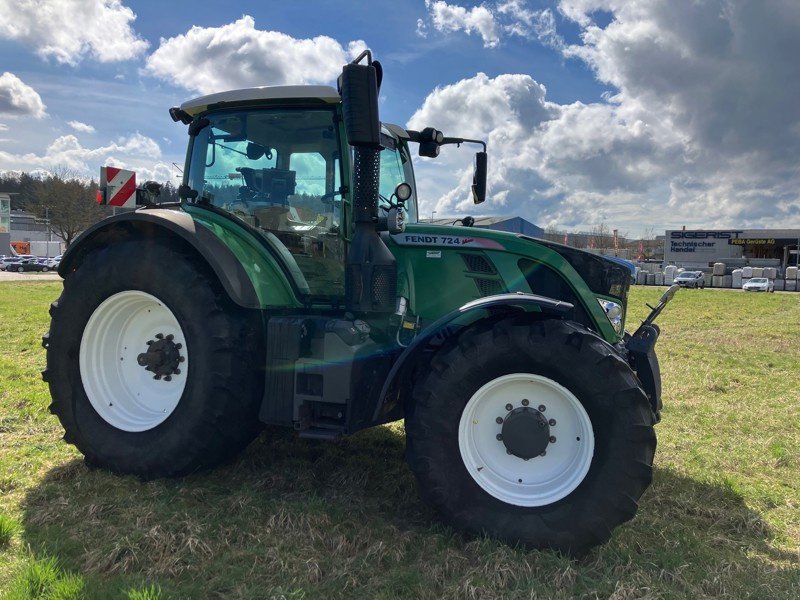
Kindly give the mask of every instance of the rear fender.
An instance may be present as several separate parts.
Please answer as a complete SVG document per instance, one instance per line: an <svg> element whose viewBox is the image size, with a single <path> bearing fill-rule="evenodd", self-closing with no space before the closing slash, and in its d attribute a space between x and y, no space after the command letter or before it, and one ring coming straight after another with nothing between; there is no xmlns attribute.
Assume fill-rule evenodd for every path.
<svg viewBox="0 0 800 600"><path fill-rule="evenodd" d="M385 381L372 417L375 423L388 422L402 417L403 413L401 398L409 385L409 378L418 359L428 350L439 345L465 327L481 321L514 312L521 312L561 319L574 307L570 303L542 296L517 292L484 297L466 304L456 310L445 315L428 326L404 349L395 362Z"/></svg>
<svg viewBox="0 0 800 600"><path fill-rule="evenodd" d="M78 269L89 251L128 239L177 239L197 253L211 268L228 295L237 305L247 308L260 308L261 304L252 283L240 262L227 246L207 228L195 222L190 215L180 210L164 209L149 209L121 214L103 220L83 232L64 254L58 269L59 274L63 277Z"/></svg>

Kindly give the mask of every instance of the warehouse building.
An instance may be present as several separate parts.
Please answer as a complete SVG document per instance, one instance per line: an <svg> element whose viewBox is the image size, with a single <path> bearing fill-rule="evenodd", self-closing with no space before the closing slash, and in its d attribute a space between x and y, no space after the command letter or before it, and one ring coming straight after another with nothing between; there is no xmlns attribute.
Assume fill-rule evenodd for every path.
<svg viewBox="0 0 800 600"><path fill-rule="evenodd" d="M0 192L0 255L5 255L10 254L10 244L11 240L10 227L10 216L11 212L10 207L10 194L6 193Z"/></svg>
<svg viewBox="0 0 800 600"><path fill-rule="evenodd" d="M775 267L783 271L788 266L797 266L800 259L800 229L748 229L710 230L666 230L664 242L664 263L689 268L699 268L710 267L719 262L733 268L746 266L763 267Z"/></svg>

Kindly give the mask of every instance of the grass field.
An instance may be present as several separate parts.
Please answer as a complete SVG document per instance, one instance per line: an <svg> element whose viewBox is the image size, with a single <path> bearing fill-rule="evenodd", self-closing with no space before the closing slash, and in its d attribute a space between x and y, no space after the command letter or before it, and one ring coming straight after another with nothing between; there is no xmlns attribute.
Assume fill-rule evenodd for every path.
<svg viewBox="0 0 800 600"><path fill-rule="evenodd" d="M39 375L46 359L39 340L48 326L47 306L60 292L60 283L0 283L0 598L306 598L339 597L374 598L428 597L433 598L641 598L800 598L800 295L682 290L661 317L662 337L658 345L664 383L664 409L653 485L641 501L638 517L616 531L610 543L576 562L550 552L526 552L486 539L464 538L441 526L417 498L413 479L402 460L404 442L402 424L367 431L335 444L312 444L296 440L290 432L267 429L234 464L185 479L148 482L87 469L76 451L61 441L61 426L48 412L49 394ZM635 287L631 295L631 323L646 313L645 302L654 303L661 290Z"/></svg>

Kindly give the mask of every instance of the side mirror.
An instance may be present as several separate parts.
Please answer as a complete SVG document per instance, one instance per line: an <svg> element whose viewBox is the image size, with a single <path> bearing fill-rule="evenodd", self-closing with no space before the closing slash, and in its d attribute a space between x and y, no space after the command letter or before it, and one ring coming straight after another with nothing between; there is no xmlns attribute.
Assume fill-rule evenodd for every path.
<svg viewBox="0 0 800 600"><path fill-rule="evenodd" d="M485 201L486 197L487 175L487 169L488 161L487 154L484 150L483 152L477 152L475 158L475 168L472 187L473 200L475 204L479 204Z"/></svg>
<svg viewBox="0 0 800 600"><path fill-rule="evenodd" d="M369 55L369 61L366 65L351 63L344 66L342 74L339 79L339 89L342 99L344 121L348 142L351 146L372 148L376 149L380 148L380 123L378 109L378 70Z"/></svg>

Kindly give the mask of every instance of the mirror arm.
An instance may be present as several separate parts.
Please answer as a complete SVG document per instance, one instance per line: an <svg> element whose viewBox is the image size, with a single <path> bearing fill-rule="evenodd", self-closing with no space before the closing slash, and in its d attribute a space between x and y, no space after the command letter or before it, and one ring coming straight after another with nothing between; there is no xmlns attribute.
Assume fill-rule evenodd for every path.
<svg viewBox="0 0 800 600"><path fill-rule="evenodd" d="M474 139L450 137L444 137L437 145L455 144L460 146L463 143L474 143L479 144L483 147L483 151L486 152L487 145L485 141ZM409 141L419 143L423 141L421 133L419 131L411 130L406 130L409 135Z"/></svg>
<svg viewBox="0 0 800 600"><path fill-rule="evenodd" d="M459 146L463 143L472 143L479 144L483 147L483 152L486 152L487 147L486 142L477 139L457 138L445 137L439 145L454 144Z"/></svg>

